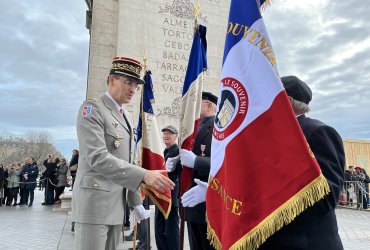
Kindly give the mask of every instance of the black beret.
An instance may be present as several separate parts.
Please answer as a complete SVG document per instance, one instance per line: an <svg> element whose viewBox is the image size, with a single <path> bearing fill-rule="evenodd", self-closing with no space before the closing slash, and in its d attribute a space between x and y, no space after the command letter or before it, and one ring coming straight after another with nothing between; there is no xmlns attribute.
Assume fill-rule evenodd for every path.
<svg viewBox="0 0 370 250"><path fill-rule="evenodd" d="M207 100L217 105L217 100L218 100L217 96L216 96L209 92L202 92L202 100Z"/></svg>
<svg viewBox="0 0 370 250"><path fill-rule="evenodd" d="M169 125L165 127L160 131L164 132L165 131L169 131L173 134L178 134L178 130L173 126L171 125Z"/></svg>
<svg viewBox="0 0 370 250"><path fill-rule="evenodd" d="M284 76L280 78L286 91L288 96L289 96L298 101L308 104L312 99L312 92L308 85L297 77L295 76Z"/></svg>

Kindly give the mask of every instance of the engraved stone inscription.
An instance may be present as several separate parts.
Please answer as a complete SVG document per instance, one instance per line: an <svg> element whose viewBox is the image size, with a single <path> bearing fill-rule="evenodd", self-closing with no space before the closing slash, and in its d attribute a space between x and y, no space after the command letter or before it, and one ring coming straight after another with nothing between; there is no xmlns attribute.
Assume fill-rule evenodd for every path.
<svg viewBox="0 0 370 250"><path fill-rule="evenodd" d="M142 62L145 53L147 69L152 70L152 75L155 99L153 107L159 129L170 124L179 127L181 100L182 90L188 63L193 38L195 21L194 13L198 0L149 0L143 1L121 0L116 1L110 0L95 0L96 4L105 2L99 15L93 14L91 34L92 40L98 44L115 44L111 37L116 33L116 55L134 58ZM217 94L219 82L228 15L230 0L200 0L201 7L197 22L207 26L207 53L208 69L204 77L204 90ZM95 57L94 70L99 67L99 75L95 79L105 79L112 59ZM132 102L126 107L132 115L134 123L137 124L139 109L140 93L136 93ZM104 82L89 79L88 91L99 97L98 92L105 92ZM102 24L112 26L113 35L108 37ZM104 20L109 15L117 15L116 19L118 23L114 26L110 20ZM102 54L107 54L102 49L103 47L95 46ZM112 8L104 7L111 4ZM117 14L111 11L117 9ZM113 51L115 47L108 47Z"/></svg>

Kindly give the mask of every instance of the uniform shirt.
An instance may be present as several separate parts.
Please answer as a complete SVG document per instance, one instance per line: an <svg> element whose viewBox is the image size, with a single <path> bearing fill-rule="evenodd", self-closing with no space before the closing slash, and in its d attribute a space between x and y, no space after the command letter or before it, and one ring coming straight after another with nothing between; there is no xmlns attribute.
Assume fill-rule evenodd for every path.
<svg viewBox="0 0 370 250"><path fill-rule="evenodd" d="M123 109L122 105L119 105L108 92L105 92L105 96L106 94L108 98L112 100L112 101L115 105L118 111L121 113L121 109L122 111Z"/></svg>

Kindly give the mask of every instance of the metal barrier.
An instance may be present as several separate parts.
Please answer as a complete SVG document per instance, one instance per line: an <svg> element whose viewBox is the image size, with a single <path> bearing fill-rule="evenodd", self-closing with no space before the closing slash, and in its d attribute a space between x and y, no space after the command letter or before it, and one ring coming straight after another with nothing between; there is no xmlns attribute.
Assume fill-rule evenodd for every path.
<svg viewBox="0 0 370 250"><path fill-rule="evenodd" d="M345 207L353 208L357 208L358 210L367 209L369 201L369 194L365 189L365 185L369 185L368 184L363 182L357 181L345 181L343 187L342 193L339 201L339 205L341 205Z"/></svg>

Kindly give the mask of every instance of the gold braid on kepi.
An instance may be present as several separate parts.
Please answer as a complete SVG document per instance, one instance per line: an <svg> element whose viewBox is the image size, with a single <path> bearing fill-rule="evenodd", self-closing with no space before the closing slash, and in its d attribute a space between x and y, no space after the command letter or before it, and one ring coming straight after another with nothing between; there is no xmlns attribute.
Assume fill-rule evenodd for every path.
<svg viewBox="0 0 370 250"><path fill-rule="evenodd" d="M113 60L110 72L110 75L120 75L129 77L134 79L138 81L139 84L144 84L144 81L140 78L142 69L142 66L140 62L130 58L122 57L114 57Z"/></svg>

